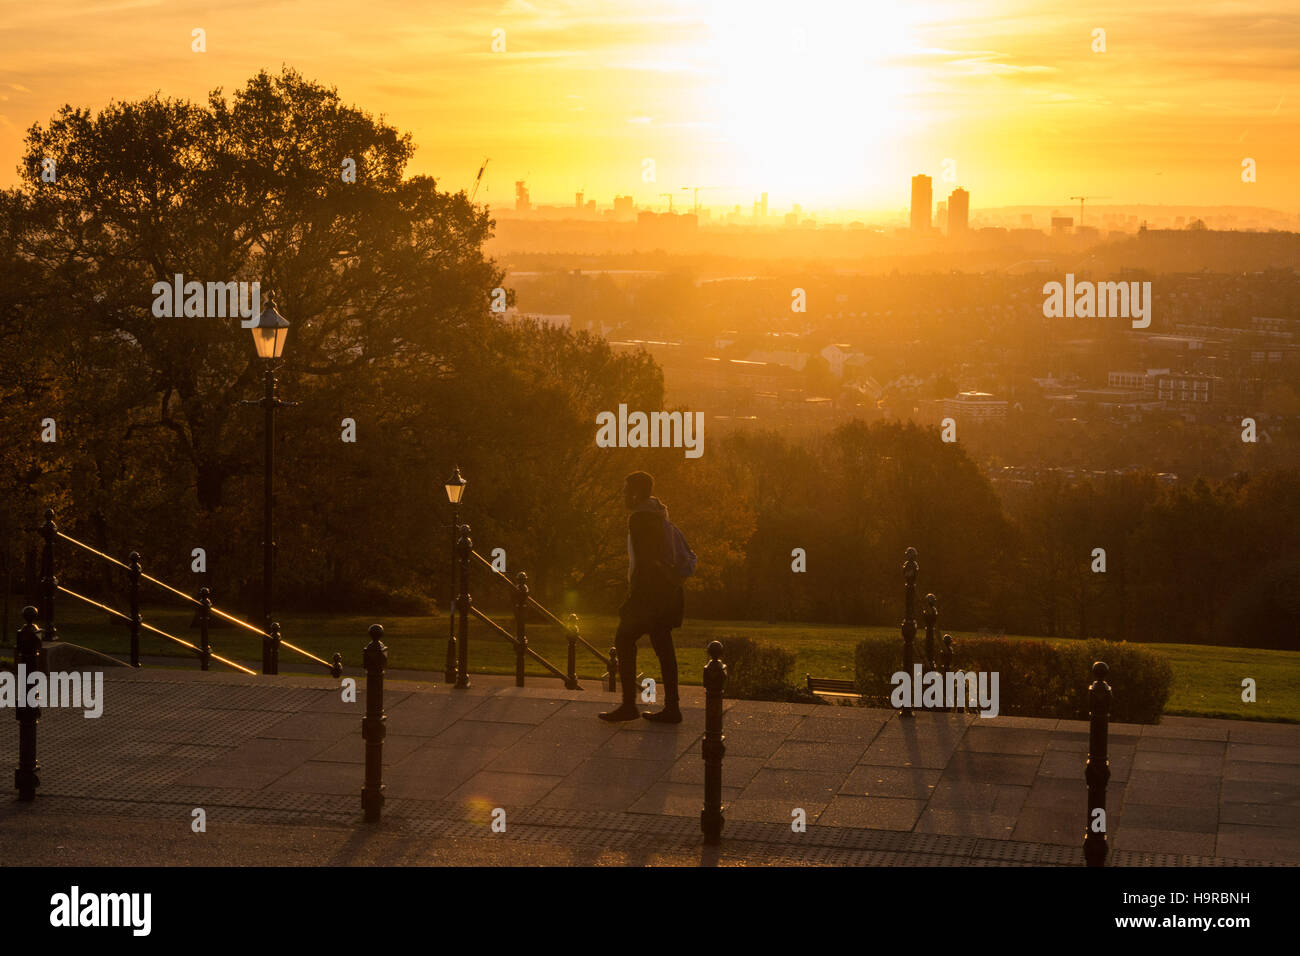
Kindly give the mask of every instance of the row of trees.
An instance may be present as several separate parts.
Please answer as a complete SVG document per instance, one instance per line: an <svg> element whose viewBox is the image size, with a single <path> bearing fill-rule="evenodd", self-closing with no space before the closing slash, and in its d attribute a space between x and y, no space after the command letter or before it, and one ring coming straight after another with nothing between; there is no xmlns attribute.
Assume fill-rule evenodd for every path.
<svg viewBox="0 0 1300 956"><path fill-rule="evenodd" d="M708 615L890 625L902 618L902 552L912 545L920 551L920 592L936 592L945 628L1136 641L1205 642L1300 649L1300 472L1272 471L1217 482L1200 479L1167 486L1149 473L1125 473L1074 482L1050 475L1030 485L995 489L958 444L941 443L937 430L893 423L850 424L821 439L793 443L774 435L739 437L717 448L712 472L697 486L684 474L684 493L716 495L738 503L731 538L743 544L720 549L725 573L696 589L695 609ZM793 571L795 548L805 549L807 571Z"/></svg>

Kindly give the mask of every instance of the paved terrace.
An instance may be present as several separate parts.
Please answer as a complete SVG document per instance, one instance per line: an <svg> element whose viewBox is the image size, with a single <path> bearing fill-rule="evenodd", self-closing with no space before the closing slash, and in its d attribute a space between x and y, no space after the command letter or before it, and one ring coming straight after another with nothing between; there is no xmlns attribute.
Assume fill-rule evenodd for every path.
<svg viewBox="0 0 1300 956"><path fill-rule="evenodd" d="M1087 727L1080 721L919 713L912 721L875 708L727 701L723 777L727 821L721 849L701 849L703 690L684 688L684 724L602 724L594 715L612 701L594 682L573 693L546 679L519 690L506 678L475 675L470 690L399 680L388 681L384 822L376 827L361 823L363 692L358 703L342 703L337 681L305 677L254 678L219 672L109 669L106 673L104 716L90 721L78 711L44 711L39 727L40 789L35 804L0 799L0 849L9 864L605 864L1082 865ZM1167 717L1160 726L1111 725L1110 865L1300 864L1300 726ZM16 767L17 727L12 717L0 725L0 768ZM492 834L488 819L496 806L507 810L507 833ZM207 833L191 833L191 810L206 810ZM807 832L791 832L792 809L806 810Z"/></svg>

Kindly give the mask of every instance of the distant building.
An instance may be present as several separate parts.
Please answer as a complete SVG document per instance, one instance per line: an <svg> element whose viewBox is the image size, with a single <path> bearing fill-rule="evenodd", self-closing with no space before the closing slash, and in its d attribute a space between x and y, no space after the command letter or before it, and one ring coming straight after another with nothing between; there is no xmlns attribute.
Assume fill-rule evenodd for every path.
<svg viewBox="0 0 1300 956"><path fill-rule="evenodd" d="M531 209L531 205L529 196L529 192L524 181L515 181L516 204L515 208L517 212L526 212Z"/></svg>
<svg viewBox="0 0 1300 956"><path fill-rule="evenodd" d="M998 399L990 393L977 391L965 391L954 397L943 399L943 416L952 418L959 423L968 423L973 424L1005 421L1008 405L1007 401Z"/></svg>
<svg viewBox="0 0 1300 956"><path fill-rule="evenodd" d="M932 179L929 175L920 174L913 177L911 181L911 193L910 224L912 232L927 233L931 230L932 200Z"/></svg>
<svg viewBox="0 0 1300 956"><path fill-rule="evenodd" d="M1073 218L1069 217L1051 216L1051 234L1054 236L1066 236L1070 235L1073 227Z"/></svg>
<svg viewBox="0 0 1300 956"><path fill-rule="evenodd" d="M1218 379L1214 376L1199 374L1179 373L1161 375L1156 378L1156 399L1174 404L1187 405L1196 405L1209 404L1215 401Z"/></svg>
<svg viewBox="0 0 1300 956"><path fill-rule="evenodd" d="M969 220L969 192L958 187L950 195L948 206L948 235L952 236L961 234L967 231Z"/></svg>
<svg viewBox="0 0 1300 956"><path fill-rule="evenodd" d="M1250 321L1252 330L1265 334L1277 334L1288 340L1294 338L1295 334L1300 331L1300 320L1293 319L1253 316Z"/></svg>
<svg viewBox="0 0 1300 956"><path fill-rule="evenodd" d="M935 221L936 228L942 232L947 231L948 217L948 203L945 201L941 201L936 204Z"/></svg>
<svg viewBox="0 0 1300 956"><path fill-rule="evenodd" d="M635 219L634 197L630 195L625 196L615 196L613 204L614 215L617 220L631 220Z"/></svg>
<svg viewBox="0 0 1300 956"><path fill-rule="evenodd" d="M1108 373L1107 386L1113 388L1139 390L1148 396L1155 395L1157 378L1171 374L1169 368L1149 368L1143 371L1139 370L1135 371L1131 370L1112 371Z"/></svg>
<svg viewBox="0 0 1300 956"><path fill-rule="evenodd" d="M849 346L845 344L831 344L821 350L820 356L826 360L830 372L836 378L843 378L847 368L851 367L860 368L866 365L868 359L863 353L851 351Z"/></svg>

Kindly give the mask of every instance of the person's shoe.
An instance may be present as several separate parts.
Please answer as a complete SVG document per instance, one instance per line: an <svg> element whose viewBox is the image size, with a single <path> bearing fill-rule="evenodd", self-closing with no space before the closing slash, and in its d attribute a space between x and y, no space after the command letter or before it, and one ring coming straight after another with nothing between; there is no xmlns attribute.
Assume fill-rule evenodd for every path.
<svg viewBox="0 0 1300 956"><path fill-rule="evenodd" d="M625 703L613 711L598 713L599 718L608 722L622 722L634 720L640 716L639 712L634 704Z"/></svg>
<svg viewBox="0 0 1300 956"><path fill-rule="evenodd" d="M643 718L651 722L660 723L677 724L682 722L683 718L678 704L667 704L664 709L658 712L646 712L642 714Z"/></svg>

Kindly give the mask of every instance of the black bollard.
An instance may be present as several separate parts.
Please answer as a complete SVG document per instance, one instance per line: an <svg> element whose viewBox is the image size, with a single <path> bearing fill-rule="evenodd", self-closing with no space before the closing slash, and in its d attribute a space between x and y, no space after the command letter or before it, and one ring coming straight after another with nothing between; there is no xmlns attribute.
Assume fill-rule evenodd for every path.
<svg viewBox="0 0 1300 956"><path fill-rule="evenodd" d="M331 676L337 679L341 677L343 668L341 653L335 652L332 659L330 672Z"/></svg>
<svg viewBox="0 0 1300 956"><path fill-rule="evenodd" d="M515 648L516 658L516 687L525 687L525 663L527 647L527 641L525 620L529 599L528 577L525 572L521 571L516 574L515 608L516 642Z"/></svg>
<svg viewBox="0 0 1300 956"><path fill-rule="evenodd" d="M140 582L142 573L139 554L133 550L128 559L130 627L130 662L132 667L140 668L140 626L142 620L139 605Z"/></svg>
<svg viewBox="0 0 1300 956"><path fill-rule="evenodd" d="M200 655L201 670L206 671L210 670L211 650L209 628L212 603L210 599L210 589L205 587L200 589L199 595L200 643L201 657Z"/></svg>
<svg viewBox="0 0 1300 956"><path fill-rule="evenodd" d="M951 667L953 655L953 637L949 634L943 634L942 669L945 689L947 687L948 679L948 675L951 671ZM949 708L945 702L943 710L956 709L956 701L954 700L952 708Z"/></svg>
<svg viewBox="0 0 1300 956"><path fill-rule="evenodd" d="M613 694L617 689L618 655L615 647L611 647L609 653L607 677L607 690Z"/></svg>
<svg viewBox="0 0 1300 956"><path fill-rule="evenodd" d="M36 753L37 731L41 708L26 706L28 688L20 685L17 689L16 716L19 723L19 757L14 779L19 801L30 802L34 800L39 782L39 764ZM36 607L26 606L21 613L26 623L17 634L15 670L24 664L26 673L37 671L41 648L41 631L34 623L38 615Z"/></svg>
<svg viewBox="0 0 1300 956"><path fill-rule="evenodd" d="M457 660L458 652L456 636L456 611L459 594L458 572L459 564L459 540L461 532L458 515L458 509L454 509L452 528L452 599L449 612L449 636L446 651L444 674L444 684L455 684L457 677Z"/></svg>
<svg viewBox="0 0 1300 956"><path fill-rule="evenodd" d="M706 691L705 733L702 743L702 756L705 763L705 789L704 806L701 813L701 824L705 845L716 845L720 843L724 820L721 795L722 789L722 760L725 753L724 737L722 733L723 693L727 677L727 670L721 659L723 648L721 643L715 640L709 644L707 650L711 660L704 667L703 680Z"/></svg>
<svg viewBox="0 0 1300 956"><path fill-rule="evenodd" d="M905 583L905 617L901 625L903 641L903 670L909 683L913 681L914 653L914 644L917 628L915 612L916 581L919 568L916 560L918 551L910 546L905 553L904 575ZM904 706L899 713L903 717L912 717L913 713L911 706ZM917 700L911 704L920 704Z"/></svg>
<svg viewBox="0 0 1300 956"><path fill-rule="evenodd" d="M1089 689L1090 716L1089 749L1085 773L1088 791L1088 820L1084 844L1084 854L1087 867L1103 867L1108 851L1105 820L1106 790L1110 776L1108 756L1108 733L1109 715L1112 698L1111 686L1107 683L1108 665L1099 661L1093 664L1092 672L1094 680Z"/></svg>
<svg viewBox="0 0 1300 956"><path fill-rule="evenodd" d="M44 513L45 521L40 530L44 541L41 558L39 601L42 617L42 627L43 641L58 641L58 633L54 622L55 614L55 598L58 587L58 579L55 573L55 541L57 534L57 527L54 521L54 510L48 509Z"/></svg>
<svg viewBox="0 0 1300 956"><path fill-rule="evenodd" d="M459 578L460 588L457 598L459 621L457 648L458 653L456 681L454 685L455 689L467 689L470 685L468 675L468 621L472 598L469 591L470 556L472 552L472 542L469 525L461 525L461 535L457 542L457 549L459 561Z"/></svg>
<svg viewBox="0 0 1300 956"><path fill-rule="evenodd" d="M268 643L269 663L270 668L266 673L272 675L278 675L278 669L279 653L282 640L281 631L281 625L278 621L270 624Z"/></svg>
<svg viewBox="0 0 1300 956"><path fill-rule="evenodd" d="M569 624L567 631L567 664L565 685L566 689L575 690L579 689L576 672L577 643L579 636L579 622L576 614L571 613L568 618Z"/></svg>
<svg viewBox="0 0 1300 956"><path fill-rule="evenodd" d="M375 624L369 628L370 642L363 650L363 661L367 677L366 688L366 713L363 719L362 733L365 741L365 780L362 791L362 804L365 822L379 822L384 799L382 777L383 740L386 734L386 716L383 709L384 675L387 662L387 648L380 640L383 634L383 626Z"/></svg>
<svg viewBox="0 0 1300 956"><path fill-rule="evenodd" d="M938 614L937 607L937 598L932 592L925 596L925 607L922 613L926 631L925 644L924 668L926 672L935 670L936 661L935 652L935 626Z"/></svg>

